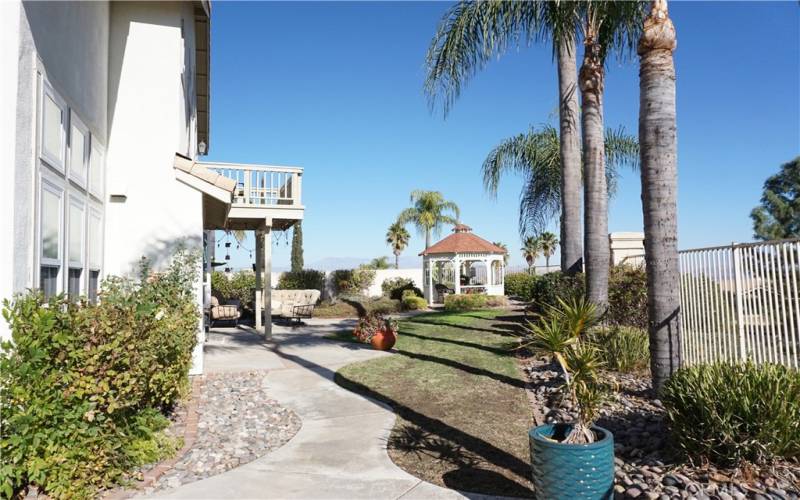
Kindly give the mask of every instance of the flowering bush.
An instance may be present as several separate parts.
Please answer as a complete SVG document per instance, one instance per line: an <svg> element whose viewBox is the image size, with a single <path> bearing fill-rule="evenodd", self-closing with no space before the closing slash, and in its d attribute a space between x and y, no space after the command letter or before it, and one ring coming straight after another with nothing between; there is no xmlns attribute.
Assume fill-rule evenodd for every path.
<svg viewBox="0 0 800 500"><path fill-rule="evenodd" d="M359 318L358 324L354 330L354 335L360 342L369 343L376 334L381 331L397 333L398 327L397 322L378 313L371 313Z"/></svg>

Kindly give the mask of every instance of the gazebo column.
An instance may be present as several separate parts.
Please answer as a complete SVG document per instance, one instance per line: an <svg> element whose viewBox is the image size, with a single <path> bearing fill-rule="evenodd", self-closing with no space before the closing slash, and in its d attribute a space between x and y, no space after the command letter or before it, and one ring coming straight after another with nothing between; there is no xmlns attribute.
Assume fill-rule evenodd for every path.
<svg viewBox="0 0 800 500"><path fill-rule="evenodd" d="M454 294L461 294L461 262L457 255L453 260L454 272Z"/></svg>
<svg viewBox="0 0 800 500"><path fill-rule="evenodd" d="M433 269L432 265L436 263L429 258L428 257L426 260L428 275L427 273L426 285L428 304L430 305L434 305L433 274Z"/></svg>

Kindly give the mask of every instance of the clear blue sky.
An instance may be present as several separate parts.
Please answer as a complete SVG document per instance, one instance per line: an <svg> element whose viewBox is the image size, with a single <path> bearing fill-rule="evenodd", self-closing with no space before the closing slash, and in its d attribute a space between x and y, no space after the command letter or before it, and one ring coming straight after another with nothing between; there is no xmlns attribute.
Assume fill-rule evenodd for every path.
<svg viewBox="0 0 800 500"><path fill-rule="evenodd" d="M496 202L484 194L479 168L490 149L504 138L545 122L556 123L556 75L549 46L534 46L511 51L473 78L447 118L430 112L422 90L425 54L435 28L450 3L311 3L214 2L212 22L212 86L210 160L304 166L304 244L306 265L328 257L370 258L391 253L383 241L386 229L407 202L412 189L439 190L461 207L463 221L488 240L507 242L512 252L512 263L520 263L517 218L520 179L505 178ZM686 248L750 240L753 236L749 212L758 202L764 180L800 152L800 8L796 2L669 2L678 37L676 59L678 93L679 247ZM608 62L604 118L608 127L624 126L634 135L638 127L638 62ZM640 177L627 171L610 206L609 231L641 231ZM289 247L283 237L274 248L275 266L288 266ZM415 233L405 256L415 255L423 248L423 239ZM235 267L249 266L249 255L233 253Z"/></svg>

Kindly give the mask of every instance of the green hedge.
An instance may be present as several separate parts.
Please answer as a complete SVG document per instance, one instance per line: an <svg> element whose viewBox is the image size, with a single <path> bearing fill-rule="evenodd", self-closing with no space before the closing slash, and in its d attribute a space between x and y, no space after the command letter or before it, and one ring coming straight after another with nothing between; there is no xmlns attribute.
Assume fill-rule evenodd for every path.
<svg viewBox="0 0 800 500"><path fill-rule="evenodd" d="M291 271L282 273L279 279L277 289L303 290L307 290L316 289L323 293L325 284L325 273L314 269L305 269L300 271Z"/></svg>
<svg viewBox="0 0 800 500"><path fill-rule="evenodd" d="M173 406L189 389L188 377L199 319L194 288L198 257L180 251L166 272L153 275L144 263L140 280L111 278L102 283L100 304L72 303L60 296L46 303L40 293L32 292L4 302L3 315L11 327L12 338L0 346L0 386L3 392L0 408L0 486L3 497L10 497L33 483L53 498L82 498L95 496L98 490L124 481L129 470L173 452L179 445L158 433L168 424L159 411Z"/></svg>
<svg viewBox="0 0 800 500"><path fill-rule="evenodd" d="M607 325L616 326L628 326L647 330L647 293L646 274L643 269L626 266L615 266L610 269L609 282L609 306L604 320ZM536 277L533 283L530 299L533 311L537 313L542 313L550 306L557 306L559 297L567 298L581 296L585 293L585 277L581 272L569 277L559 272L553 272Z"/></svg>
<svg viewBox="0 0 800 500"><path fill-rule="evenodd" d="M228 277L225 273L214 271L211 276L212 293L216 296L224 301L231 300L238 300L243 308L254 311L254 298L253 291L255 288L255 274L250 271L239 271Z"/></svg>
<svg viewBox="0 0 800 500"><path fill-rule="evenodd" d="M508 303L505 296L491 296L484 294L479 294L451 294L446 296L444 302L444 309L451 312L476 310L504 306Z"/></svg>
<svg viewBox="0 0 800 500"><path fill-rule="evenodd" d="M374 281L376 273L374 269L360 268L355 269L342 269L333 271L331 278L332 286L336 295L343 294L363 294L371 286Z"/></svg>
<svg viewBox="0 0 800 500"><path fill-rule="evenodd" d="M515 273L509 273L505 275L504 282L504 292L506 296L516 298L527 302L532 300L534 295L534 285L537 279L537 276L524 272L519 272Z"/></svg>
<svg viewBox="0 0 800 500"><path fill-rule="evenodd" d="M413 290L406 290L403 294L401 301L404 310L423 310L428 308L428 304L426 300L422 297L417 295Z"/></svg>
<svg viewBox="0 0 800 500"><path fill-rule="evenodd" d="M384 296L387 296L392 299L399 300L403 298L406 295L405 291L411 291L418 297L423 297L423 292L414 285L414 281L410 278L397 277L383 280L381 287Z"/></svg>
<svg viewBox="0 0 800 500"><path fill-rule="evenodd" d="M590 334L590 339L597 347L606 368L620 372L631 372L645 370L649 365L649 340L647 332L639 328L624 326L614 326L606 328L598 328Z"/></svg>
<svg viewBox="0 0 800 500"><path fill-rule="evenodd" d="M666 383L661 393L673 442L690 457L702 462L707 460L723 466L739 465L743 461L764 463L774 458L800 459L800 372L781 365L729 364L700 365L679 370Z"/></svg>

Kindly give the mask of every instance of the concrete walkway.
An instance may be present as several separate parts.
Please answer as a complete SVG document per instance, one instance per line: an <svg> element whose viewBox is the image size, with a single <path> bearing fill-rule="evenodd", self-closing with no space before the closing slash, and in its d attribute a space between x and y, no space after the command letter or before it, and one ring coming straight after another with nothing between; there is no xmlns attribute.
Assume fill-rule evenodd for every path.
<svg viewBox="0 0 800 500"><path fill-rule="evenodd" d="M385 445L396 417L389 407L341 388L333 382L333 375L340 366L391 354L371 350L368 346L331 341L323 337L338 330L352 329L353 320L310 320L307 325L293 328L275 325L272 342L265 343L247 327L214 329L205 348L206 373L233 371L267 370L264 381L271 396L302 418L302 428L287 444L266 456L217 476L191 483L161 495L170 498L277 498L350 499L487 498L481 495L463 494L427 483L401 470L390 460Z"/></svg>

